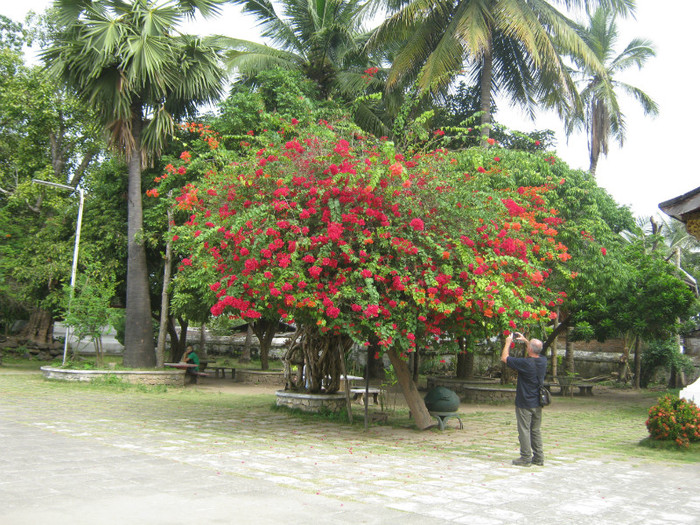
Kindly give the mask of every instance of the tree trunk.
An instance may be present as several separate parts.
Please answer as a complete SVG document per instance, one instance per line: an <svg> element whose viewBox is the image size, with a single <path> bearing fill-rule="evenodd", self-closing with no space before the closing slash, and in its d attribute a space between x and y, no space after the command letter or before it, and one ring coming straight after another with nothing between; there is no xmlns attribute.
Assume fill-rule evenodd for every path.
<svg viewBox="0 0 700 525"><path fill-rule="evenodd" d="M634 388L639 390L641 379L641 340L638 336L635 342L634 365Z"/></svg>
<svg viewBox="0 0 700 525"><path fill-rule="evenodd" d="M472 379L474 374L474 354L472 350L467 349L464 341L461 338L459 341L460 351L457 355L457 364L456 377L462 379Z"/></svg>
<svg viewBox="0 0 700 525"><path fill-rule="evenodd" d="M272 340L277 331L279 319L271 320L265 319L261 319L254 324L252 329L259 341L260 348L261 370L269 370L269 351Z"/></svg>
<svg viewBox="0 0 700 525"><path fill-rule="evenodd" d="M247 330L246 337L241 357L239 360L242 363L249 363L251 360L251 347L253 332L251 324L247 324Z"/></svg>
<svg viewBox="0 0 700 525"><path fill-rule="evenodd" d="M142 240L143 230L142 190L141 185L142 151L140 136L142 121L140 104L133 107L132 130L135 145L128 158L128 238L125 345L123 362L125 367L140 368L150 368L156 365L153 328L151 318L151 305L147 263L145 247Z"/></svg>
<svg viewBox="0 0 700 525"><path fill-rule="evenodd" d="M480 101L482 114L481 119L481 128L480 132L482 137L481 145L486 147L491 131L492 118L491 111L491 102L492 84L493 70L492 41L490 37L483 56L483 63L480 87Z"/></svg>
<svg viewBox="0 0 700 525"><path fill-rule="evenodd" d="M550 370L552 377L556 377L558 374L558 352L557 348L558 340L558 336L556 336L553 341L551 347Z"/></svg>
<svg viewBox="0 0 700 525"><path fill-rule="evenodd" d="M20 337L25 338L40 345L50 345L53 341L53 328L54 320L51 312L43 309L36 309L31 312L29 321L20 332Z"/></svg>
<svg viewBox="0 0 700 525"><path fill-rule="evenodd" d="M574 351L573 344L569 336L569 330L566 334L565 346L566 350L565 357L565 373L570 374L575 374Z"/></svg>
<svg viewBox="0 0 700 525"><path fill-rule="evenodd" d="M170 335L170 360L173 362L179 362L184 354L187 342L187 338L188 322L182 318L178 318L178 322L180 326L180 335L178 336L175 326L175 320L173 316L168 316L168 332Z"/></svg>
<svg viewBox="0 0 700 525"><path fill-rule="evenodd" d="M387 354L396 373L398 381L410 410L415 423L420 430L425 430L435 425L428 411L424 401L411 377L407 364L396 352L393 348L387 348Z"/></svg>
<svg viewBox="0 0 700 525"><path fill-rule="evenodd" d="M603 118L607 111L602 107L602 103L594 99L591 102L591 107L590 112L591 116L589 140L589 161L590 159L589 170L590 174L595 177L599 158L601 153L607 154L607 147L604 145L606 130L604 129L607 125L607 119Z"/></svg>
<svg viewBox="0 0 700 525"><path fill-rule="evenodd" d="M104 355L103 348L102 339L101 335L99 335L93 338L94 349L95 349L96 365L99 369L104 367Z"/></svg>
<svg viewBox="0 0 700 525"><path fill-rule="evenodd" d="M618 382L625 384L627 383L629 376L629 354L630 354L628 341L626 339L623 350L623 355L621 356L618 371Z"/></svg>
<svg viewBox="0 0 700 525"><path fill-rule="evenodd" d="M208 360L208 356L206 348L206 323L202 322L200 326L199 348L200 352L200 359Z"/></svg>
<svg viewBox="0 0 700 525"><path fill-rule="evenodd" d="M305 391L313 394L324 392L330 394L337 392L340 386L340 377L343 366L341 360L345 353L352 345L352 340L346 336L320 333L316 325L304 325L299 327L283 359L285 371L286 388L295 391ZM298 372L295 376L292 371L295 366Z"/></svg>
<svg viewBox="0 0 700 525"><path fill-rule="evenodd" d="M367 356L368 362L368 379L378 379L382 380L386 377L383 360L380 358L375 359L374 357L378 348L379 347L375 347L372 352L368 352Z"/></svg>
<svg viewBox="0 0 700 525"><path fill-rule="evenodd" d="M169 310L169 295L168 288L170 284L172 263L172 211L168 208L167 215L167 227L166 248L164 262L164 270L163 283L161 295L161 307L158 340L156 351L156 367L161 369L164 365L164 361L166 338L168 328ZM171 338L171 343L175 342Z"/></svg>

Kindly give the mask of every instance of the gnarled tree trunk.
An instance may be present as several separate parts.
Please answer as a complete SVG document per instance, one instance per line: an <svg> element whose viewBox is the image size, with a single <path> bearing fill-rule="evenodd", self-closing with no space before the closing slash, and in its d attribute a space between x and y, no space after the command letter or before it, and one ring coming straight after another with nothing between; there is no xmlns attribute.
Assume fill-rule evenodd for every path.
<svg viewBox="0 0 700 525"><path fill-rule="evenodd" d="M346 336L321 333L315 325L302 325L298 330L283 359L285 371L286 388L295 391L305 391L311 393L334 393L338 391L341 385L340 380L343 369L342 358L352 345L352 340ZM297 366L297 374L293 374L293 366Z"/></svg>
<svg viewBox="0 0 700 525"><path fill-rule="evenodd" d="M279 323L279 318L273 320L265 319L261 319L253 324L252 329L259 341L260 350L261 368L263 370L269 370L269 352L272 341L277 331Z"/></svg>
<svg viewBox="0 0 700 525"><path fill-rule="evenodd" d="M40 309L36 309L31 312L29 320L20 333L20 337L27 339L40 345L50 345L53 341L53 326L54 320L51 311Z"/></svg>
<svg viewBox="0 0 700 525"><path fill-rule="evenodd" d="M433 420L429 413L424 401L419 392L416 385L411 376L407 362L400 357L393 348L387 348L387 354L396 373L398 381L410 410L415 423L420 430L424 430L434 426Z"/></svg>

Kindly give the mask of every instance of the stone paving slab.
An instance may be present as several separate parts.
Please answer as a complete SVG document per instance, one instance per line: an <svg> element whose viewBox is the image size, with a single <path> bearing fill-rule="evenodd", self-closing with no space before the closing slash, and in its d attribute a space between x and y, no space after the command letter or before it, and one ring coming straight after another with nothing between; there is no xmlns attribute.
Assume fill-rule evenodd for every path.
<svg viewBox="0 0 700 525"><path fill-rule="evenodd" d="M329 523L457 523L502 525L516 523L602 524L700 523L700 466L690 464L666 464L571 455L551 455L543 468L519 469L508 464L516 448L514 428L508 428L487 454L482 447L458 449L449 437L461 431L421 432L379 426L366 431L331 424L303 421L279 412L221 406L202 411L200 407L160 401L153 396L85 389L52 388L29 382L26 389L0 372L0 441L4 450L0 462L0 523L4 525L45 524L180 524L194 520L211 523L308 523L316 519Z"/></svg>

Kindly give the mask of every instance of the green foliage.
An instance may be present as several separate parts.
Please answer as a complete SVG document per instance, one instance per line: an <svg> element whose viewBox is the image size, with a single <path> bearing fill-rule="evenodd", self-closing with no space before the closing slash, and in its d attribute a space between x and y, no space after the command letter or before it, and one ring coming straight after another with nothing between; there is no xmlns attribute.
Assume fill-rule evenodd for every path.
<svg viewBox="0 0 700 525"><path fill-rule="evenodd" d="M408 158L396 153L391 144L362 137L343 121L316 125L286 125L258 137L251 135L251 152L187 188L176 197L177 207L187 211L187 220L177 232L177 245L183 254L176 285L201 290L201 300L214 314L251 319L277 314L320 329L321 333L349 335L362 344L375 339L379 344L411 352L419 344L451 345L451 338L440 334L486 337L519 323L528 324L552 315L549 305L557 296L542 285L548 275L546 264L566 249L555 241L556 232L545 224L552 212L541 207L541 195L551 190L543 186L516 192L512 180L490 153L478 148L453 156L444 149ZM489 179L497 181L493 189L487 188Z"/></svg>
<svg viewBox="0 0 700 525"><path fill-rule="evenodd" d="M68 298L68 308L65 323L70 326L78 338L90 338L95 346L97 366L102 366L103 356L101 338L103 330L113 324L114 316L111 303L115 295L116 282L113 275L103 271L99 266L91 266L79 277L75 292L70 287L66 287L66 294Z"/></svg>
<svg viewBox="0 0 700 525"><path fill-rule="evenodd" d="M56 316L62 309L62 285L69 279L77 202L64 192L32 184L32 178L63 183L80 180L100 146L97 135L88 123L90 115L71 94L66 92L41 68L27 66L21 53L12 49L29 42L28 32L13 32L16 44L10 47L0 46L0 232L0 300L3 322L9 325L15 319L27 317L31 311L42 309Z"/></svg>
<svg viewBox="0 0 700 525"><path fill-rule="evenodd" d="M688 356L680 353L677 340L671 339L650 341L642 351L641 360L641 368L640 385L643 389L647 387L654 374L659 368L663 368L669 371L692 373L694 370L692 359Z"/></svg>
<svg viewBox="0 0 700 525"><path fill-rule="evenodd" d="M700 408L694 403L673 395L667 394L658 399L658 404L649 409L649 416L646 425L652 439L670 441L675 442L679 448L687 448L691 442L700 441Z"/></svg>
<svg viewBox="0 0 700 525"><path fill-rule="evenodd" d="M299 118L304 117L315 110L313 101L318 98L318 88L313 82L306 78L298 71L287 71L279 68L275 68L270 70L262 71L256 75L255 79L258 86L257 92L261 97L268 113L277 113L284 119Z"/></svg>
<svg viewBox="0 0 700 525"><path fill-rule="evenodd" d="M0 14L0 49L9 49L16 52L21 52L23 46L25 42L26 35L26 31L21 23L16 22L3 15Z"/></svg>

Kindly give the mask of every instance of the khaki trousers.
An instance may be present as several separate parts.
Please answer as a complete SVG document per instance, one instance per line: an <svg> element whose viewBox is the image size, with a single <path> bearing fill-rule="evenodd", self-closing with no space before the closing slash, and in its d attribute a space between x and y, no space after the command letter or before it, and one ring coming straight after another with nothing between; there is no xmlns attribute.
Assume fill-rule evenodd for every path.
<svg viewBox="0 0 700 525"><path fill-rule="evenodd" d="M518 432L520 447L520 454L522 459L529 461L533 460L540 461L544 461L543 444L541 433L542 411L542 407L532 408L522 408L516 407L516 415Z"/></svg>

